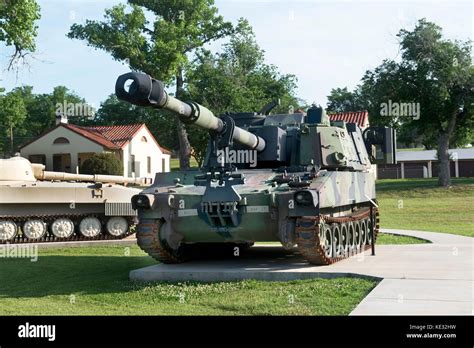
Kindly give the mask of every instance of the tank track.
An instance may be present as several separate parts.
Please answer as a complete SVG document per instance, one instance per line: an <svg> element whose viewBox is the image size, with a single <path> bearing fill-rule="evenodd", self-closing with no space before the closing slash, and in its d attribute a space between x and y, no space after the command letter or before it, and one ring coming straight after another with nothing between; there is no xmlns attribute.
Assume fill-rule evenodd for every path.
<svg viewBox="0 0 474 348"><path fill-rule="evenodd" d="M138 224L137 229L137 242L140 248L150 256L156 260L165 263L180 263L185 261L185 258L179 255L175 255L159 238L159 232L162 224L160 220L154 221L149 221Z"/></svg>
<svg viewBox="0 0 474 348"><path fill-rule="evenodd" d="M361 228L363 221L365 224L366 233L370 233L370 227L368 223L370 220L370 208L364 207L350 215L342 217L333 217L326 215L299 217L296 222L296 242L298 250L303 256L307 260L312 264L319 265L328 265L362 252L371 247L371 242L370 235L366 234L365 238L361 235L356 238L362 242L354 241L354 236L350 238L349 229L352 224L353 235L356 227L359 223L359 234L362 234ZM374 244L376 240L379 228L379 215L378 210L375 206L373 209L374 233ZM329 230L332 235L332 243L325 244L328 239L325 235ZM346 235L352 240L345 240L342 234L343 225L347 230ZM339 235L339 239L334 235Z"/></svg>
<svg viewBox="0 0 474 348"><path fill-rule="evenodd" d="M46 234L42 238L36 239L29 239L22 234L17 233L17 235L11 240L0 240L0 245L11 244L23 244L55 242L82 241L107 240L118 240L123 239L135 233L130 227L129 229L126 233L119 237L113 236L104 231L102 231L97 237L86 237L82 235L76 230L70 237L64 238L59 238L55 236L48 230ZM17 216L1 215L0 219L5 220L10 220L14 222L19 226L23 223L30 219L39 219L49 223L61 217L77 220L90 216L99 218L100 220L104 218L104 216L96 214L78 214L56 215L51 215L43 214L45 215L23 216L19 217ZM135 224L128 221L131 228Z"/></svg>

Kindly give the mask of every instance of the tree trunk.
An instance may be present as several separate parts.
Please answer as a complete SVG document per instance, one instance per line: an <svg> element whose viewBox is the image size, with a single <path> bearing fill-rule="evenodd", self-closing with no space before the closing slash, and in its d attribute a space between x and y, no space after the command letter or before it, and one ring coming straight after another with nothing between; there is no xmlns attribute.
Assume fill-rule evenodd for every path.
<svg viewBox="0 0 474 348"><path fill-rule="evenodd" d="M438 155L438 185L441 186L446 187L450 186L451 182L450 167L449 149L450 139L455 127L456 123L457 114L457 110L453 112L446 129L440 133L438 140L438 147L437 151Z"/></svg>
<svg viewBox="0 0 474 348"><path fill-rule="evenodd" d="M177 131L179 146L179 152L180 170L186 170L190 168L191 145L190 144L187 136L187 132L185 126L182 122L177 119ZM182 69L180 67L176 76L176 98L181 98L183 94L183 85L184 85Z"/></svg>
<svg viewBox="0 0 474 348"><path fill-rule="evenodd" d="M445 132L439 136L438 141L438 164L439 162L438 169L438 185L440 186L447 187L451 184L450 169L449 155L448 151L449 147L449 137Z"/></svg>

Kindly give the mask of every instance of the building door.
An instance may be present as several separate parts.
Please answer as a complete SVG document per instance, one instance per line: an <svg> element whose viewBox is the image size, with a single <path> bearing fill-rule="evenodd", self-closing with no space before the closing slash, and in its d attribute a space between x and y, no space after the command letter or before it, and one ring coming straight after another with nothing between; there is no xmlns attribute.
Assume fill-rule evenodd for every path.
<svg viewBox="0 0 474 348"><path fill-rule="evenodd" d="M60 172L71 172L71 155L69 154L54 154L53 157L53 171Z"/></svg>

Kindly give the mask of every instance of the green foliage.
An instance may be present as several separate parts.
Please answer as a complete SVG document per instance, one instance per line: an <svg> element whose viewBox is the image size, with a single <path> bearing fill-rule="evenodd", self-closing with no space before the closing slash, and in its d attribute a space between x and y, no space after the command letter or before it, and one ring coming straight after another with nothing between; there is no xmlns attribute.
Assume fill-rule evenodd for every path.
<svg viewBox="0 0 474 348"><path fill-rule="evenodd" d="M0 108L0 152L15 152L18 146L39 135L55 125L56 112L66 104L71 103L75 104L80 103L86 106L86 101L63 86L56 86L51 94L34 94L32 86L22 86L14 89L5 95L0 95L0 105L5 104L4 109ZM77 124L82 124L87 123L80 117L70 117L71 122ZM13 127L13 151L10 150L11 145L6 145L11 142L10 125Z"/></svg>
<svg viewBox="0 0 474 348"><path fill-rule="evenodd" d="M120 160L112 153L99 153L95 154L84 162L81 167L81 173L86 174L93 174L116 175L123 175L123 166Z"/></svg>
<svg viewBox="0 0 474 348"><path fill-rule="evenodd" d="M352 92L347 90L347 86L343 88L338 88L332 89L329 96L327 96L328 100L327 108L327 112L331 113L352 112L357 111L361 111L365 110L367 106L366 106L365 102L360 95L358 89L357 89Z"/></svg>
<svg viewBox="0 0 474 348"><path fill-rule="evenodd" d="M8 148L12 155L14 151L14 143L13 143L15 135L21 135L24 131L23 127L27 116L27 111L21 95L18 91L13 91L3 96L0 96L0 152L6 152ZM6 145L9 143L10 141L10 145Z"/></svg>
<svg viewBox="0 0 474 348"><path fill-rule="evenodd" d="M402 61L398 63L393 61L387 60L372 72L367 72L363 79L363 83L367 90L366 94L371 95L370 99L371 109L379 111L376 115L380 114L380 103L390 99L394 101L420 103L421 115L419 120L406 118L397 122L409 129L414 130L416 134L423 137L423 142L434 147L438 142L440 136L449 132L450 143L455 146L463 145L474 136L474 114L472 109L473 95L471 88L474 83L474 72L470 55L471 49L471 43L443 39L440 27L422 18L413 31L401 30L398 35L402 54ZM455 121L454 127L450 127L450 121Z"/></svg>
<svg viewBox="0 0 474 348"><path fill-rule="evenodd" d="M139 70L151 75L160 80L171 82L175 78L179 68L183 67L187 61L187 54L209 42L227 35L231 32L232 26L229 22L225 22L222 16L218 15L213 0L150 1L144 0L128 0L129 6L122 4L113 7L105 11L104 22L87 20L84 25L75 24L71 27L68 37L87 41L88 45L106 51L112 55L114 59L127 62L132 69ZM147 19L146 14L153 20L151 24Z"/></svg>
<svg viewBox="0 0 474 348"><path fill-rule="evenodd" d="M40 8L35 0L4 0L0 2L0 42L4 42L8 46L13 46L15 51L11 57L9 68L11 68L13 63L18 59L24 58L25 55L35 51L35 39L37 35L37 27L36 22L40 17Z"/></svg>
<svg viewBox="0 0 474 348"><path fill-rule="evenodd" d="M471 58L471 42L452 41L443 38L441 28L435 24L421 18L412 31L402 29L397 35L400 41L401 61L386 60L372 71L366 71L361 83L352 94L343 89L335 90L330 102L330 107L344 105L344 100L359 101L369 112L371 125L390 125L398 129L401 141L407 142L421 143L427 148L437 147L440 161L439 182L443 187L449 185L448 148L461 146L474 141L474 89L474 69ZM382 105L390 101L397 103L414 103L420 107L420 114L415 117L382 117Z"/></svg>

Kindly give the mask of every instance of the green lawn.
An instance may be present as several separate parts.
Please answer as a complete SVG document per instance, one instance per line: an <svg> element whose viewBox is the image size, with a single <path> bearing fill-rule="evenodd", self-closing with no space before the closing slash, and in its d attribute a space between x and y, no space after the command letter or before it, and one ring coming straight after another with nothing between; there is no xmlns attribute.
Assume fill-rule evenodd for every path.
<svg viewBox="0 0 474 348"><path fill-rule="evenodd" d="M377 196L380 207L380 223L382 228L404 229L451 233L474 237L474 178L459 178L453 180L453 184L449 189L437 187L437 179L378 180L377 185Z"/></svg>
<svg viewBox="0 0 474 348"><path fill-rule="evenodd" d="M376 245L384 245L407 244L421 244L430 243L429 241L422 239L409 236L398 235L385 233L380 233L377 238Z"/></svg>
<svg viewBox="0 0 474 348"><path fill-rule="evenodd" d="M170 167L171 171L179 170L179 159L177 158L171 158L170 161ZM190 162L191 168L198 168L198 164L194 157L191 157Z"/></svg>
<svg viewBox="0 0 474 348"><path fill-rule="evenodd" d="M28 259L0 259L0 315L176 315L346 315L376 286L376 281L358 278L319 279L284 282L269 282L249 280L234 282L202 283L146 283L130 282L127 275L130 270L156 263L134 246L129 248L119 247L97 247L41 250L37 262L32 262Z"/></svg>

